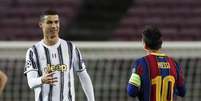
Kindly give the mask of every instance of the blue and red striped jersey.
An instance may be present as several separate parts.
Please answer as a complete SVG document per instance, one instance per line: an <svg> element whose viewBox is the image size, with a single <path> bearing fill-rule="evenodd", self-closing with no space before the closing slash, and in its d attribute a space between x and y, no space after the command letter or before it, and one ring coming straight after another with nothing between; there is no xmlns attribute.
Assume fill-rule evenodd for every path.
<svg viewBox="0 0 201 101"><path fill-rule="evenodd" d="M132 74L129 81L127 88L127 91L129 95L134 97L136 96L138 97L140 101L173 101L175 95L182 96L182 98L185 94L185 86L182 68L174 59L164 54L154 53L152 53L144 57L137 59L135 63L132 66Z"/></svg>

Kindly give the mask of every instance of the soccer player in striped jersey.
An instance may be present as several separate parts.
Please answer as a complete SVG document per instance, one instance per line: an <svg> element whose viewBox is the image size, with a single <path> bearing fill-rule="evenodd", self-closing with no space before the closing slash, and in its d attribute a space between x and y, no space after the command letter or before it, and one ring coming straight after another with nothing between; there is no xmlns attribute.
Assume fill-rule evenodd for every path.
<svg viewBox="0 0 201 101"><path fill-rule="evenodd" d="M144 44L144 48L147 52L147 55L141 58L137 59L135 63L132 66L132 71L127 87L127 92L129 96L135 97L137 96L140 101L174 101L175 95L179 96L184 97L185 93L185 86L182 68L181 65L176 62L173 58L166 55L167 54L160 53L160 49L162 45L162 41L161 36L162 36L158 28L154 26L150 26L146 28L145 29L142 34L142 40Z"/></svg>
<svg viewBox="0 0 201 101"><path fill-rule="evenodd" d="M86 70L86 66L85 65L82 57L78 48L75 47L70 41L66 41L60 38L59 37L59 33L60 23L59 16L57 12L53 10L46 10L40 19L39 25L42 30L43 34L43 39L27 50L26 57L25 70L24 72L27 78L28 83L29 87L33 89L35 93L35 101L75 101L74 80L74 74L77 74L81 83L82 87L84 91L88 101L95 101L93 88L91 80Z"/></svg>

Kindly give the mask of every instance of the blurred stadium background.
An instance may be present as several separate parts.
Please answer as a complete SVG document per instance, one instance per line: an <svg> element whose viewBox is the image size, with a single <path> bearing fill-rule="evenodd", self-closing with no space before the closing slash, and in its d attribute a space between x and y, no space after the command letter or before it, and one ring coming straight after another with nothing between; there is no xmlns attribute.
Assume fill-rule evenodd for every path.
<svg viewBox="0 0 201 101"><path fill-rule="evenodd" d="M43 0L0 0L0 63L0 69L4 71L8 76L9 80L4 93L0 98L0 101L33 101L34 95L27 85L26 79L23 74L25 50L32 45L36 41L41 39L42 35L37 23L41 12L42 11L48 8L53 8L57 9L61 16L61 35L63 39L75 41L76 45L81 48L81 50L86 60L87 66L94 85L96 101L133 101L133 99L127 96L125 87L127 82L131 63L137 58L145 55L140 42L140 34L145 26L145 25L152 24L158 25L163 34L163 38L166 42L164 44L164 52L169 54L177 59L177 61L183 65L187 84L187 95L183 101L200 101L201 95L201 28L201 0L122 0ZM75 84L79 86L76 89L77 93L76 97L77 101L84 101L84 94L78 83Z"/></svg>

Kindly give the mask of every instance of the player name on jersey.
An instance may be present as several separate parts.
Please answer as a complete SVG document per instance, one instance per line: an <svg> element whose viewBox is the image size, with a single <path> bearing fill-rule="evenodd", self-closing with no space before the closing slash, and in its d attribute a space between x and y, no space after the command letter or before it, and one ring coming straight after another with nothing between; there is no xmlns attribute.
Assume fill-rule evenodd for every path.
<svg viewBox="0 0 201 101"><path fill-rule="evenodd" d="M167 62L158 62L158 68L166 69L170 68L170 64Z"/></svg>

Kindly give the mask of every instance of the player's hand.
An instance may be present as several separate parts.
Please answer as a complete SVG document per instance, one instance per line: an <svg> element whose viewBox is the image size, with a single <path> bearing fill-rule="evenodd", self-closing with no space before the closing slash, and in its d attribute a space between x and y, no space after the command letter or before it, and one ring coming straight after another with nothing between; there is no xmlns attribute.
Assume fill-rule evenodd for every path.
<svg viewBox="0 0 201 101"><path fill-rule="evenodd" d="M55 82L58 82L57 77L53 77L53 76L55 73L54 72L50 72L50 73L47 72L43 74L41 78L42 84L49 84L54 85Z"/></svg>

